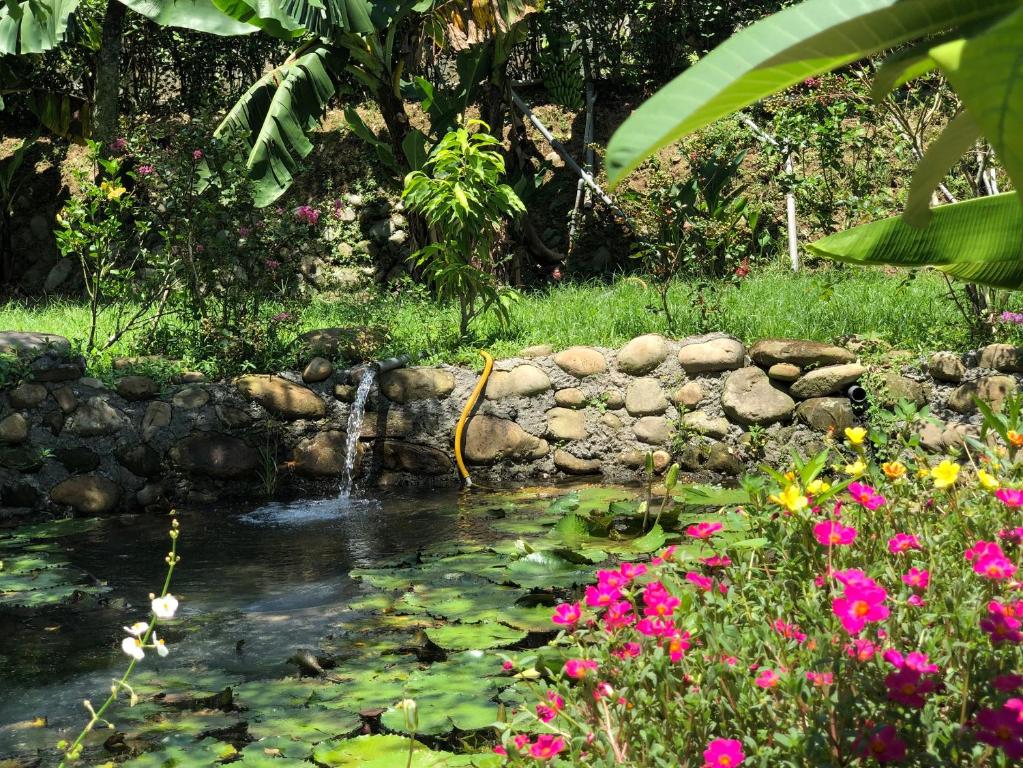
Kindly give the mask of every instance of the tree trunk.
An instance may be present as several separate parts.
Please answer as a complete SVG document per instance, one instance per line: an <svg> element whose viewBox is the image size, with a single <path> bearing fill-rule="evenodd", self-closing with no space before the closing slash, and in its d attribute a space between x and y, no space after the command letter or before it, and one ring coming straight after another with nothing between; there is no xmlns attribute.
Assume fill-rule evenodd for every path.
<svg viewBox="0 0 1023 768"><path fill-rule="evenodd" d="M122 35L125 7L119 0L107 0L101 31L101 44L97 54L96 75L94 94L94 136L102 145L108 145L117 135L119 124L120 80L120 63L122 44Z"/></svg>
<svg viewBox="0 0 1023 768"><path fill-rule="evenodd" d="M378 96L378 104L390 138L395 161L401 170L407 172L409 167L403 148L403 143L410 131L410 123L405 108L404 101L393 93L389 88L385 88Z"/></svg>

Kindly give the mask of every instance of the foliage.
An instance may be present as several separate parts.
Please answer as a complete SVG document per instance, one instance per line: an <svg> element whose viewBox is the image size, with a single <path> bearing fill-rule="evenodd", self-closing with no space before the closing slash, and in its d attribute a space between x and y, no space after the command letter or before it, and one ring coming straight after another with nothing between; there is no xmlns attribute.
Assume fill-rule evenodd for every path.
<svg viewBox="0 0 1023 768"><path fill-rule="evenodd" d="M473 320L490 309L495 309L502 321L507 322L509 315L504 302L509 294L498 286L496 272L499 262L494 253L496 239L506 218L514 218L524 212L524 207L512 188L500 180L504 172L504 161L499 152L500 143L487 133L485 123L473 120L447 134L433 150L422 171L412 172L406 179L403 199L410 210L423 216L437 239L412 256L443 302L457 299L460 308L459 335L465 337ZM470 133L472 127L481 129Z"/></svg>

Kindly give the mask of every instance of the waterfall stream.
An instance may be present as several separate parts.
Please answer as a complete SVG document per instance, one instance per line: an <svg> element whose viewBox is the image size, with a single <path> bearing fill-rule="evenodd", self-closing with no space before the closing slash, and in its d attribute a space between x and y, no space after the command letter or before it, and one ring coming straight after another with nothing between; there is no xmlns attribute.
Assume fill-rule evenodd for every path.
<svg viewBox="0 0 1023 768"><path fill-rule="evenodd" d="M346 453L344 470L339 494L339 498L343 500L350 498L354 482L353 478L359 440L367 401L374 382L376 370L373 366L368 366L360 379L348 418L346 430Z"/></svg>

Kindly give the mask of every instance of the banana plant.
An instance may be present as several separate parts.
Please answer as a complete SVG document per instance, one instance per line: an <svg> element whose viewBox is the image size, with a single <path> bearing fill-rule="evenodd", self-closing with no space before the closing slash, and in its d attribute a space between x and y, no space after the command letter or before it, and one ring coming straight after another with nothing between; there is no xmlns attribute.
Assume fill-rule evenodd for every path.
<svg viewBox="0 0 1023 768"><path fill-rule="evenodd" d="M996 151L1016 190L1023 190L1023 1L1014 0L806 0L740 31L654 95L630 116L611 139L606 158L609 177L614 185L655 151L725 116L813 76L897 48L880 66L875 77L874 98L880 100L898 87L923 74L939 70L957 92L965 109L927 149L914 174L907 208L902 217L876 222L828 237L808 247L811 251L837 259L861 264L932 265L957 278L1003 288L1023 288L1023 203L1018 192L930 209L931 192L979 136L985 136Z"/></svg>

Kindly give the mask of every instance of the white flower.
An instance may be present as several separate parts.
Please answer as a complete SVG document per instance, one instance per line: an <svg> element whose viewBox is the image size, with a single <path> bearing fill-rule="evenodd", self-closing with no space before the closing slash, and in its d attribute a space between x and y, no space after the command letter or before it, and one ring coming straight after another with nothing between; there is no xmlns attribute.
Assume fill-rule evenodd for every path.
<svg viewBox="0 0 1023 768"><path fill-rule="evenodd" d="M122 628L129 634L136 637L140 637L145 634L149 627L149 623L144 621L140 621L129 627Z"/></svg>
<svg viewBox="0 0 1023 768"><path fill-rule="evenodd" d="M141 661L145 655L140 640L136 637L133 636L124 638L121 644L122 651L137 661Z"/></svg>
<svg viewBox="0 0 1023 768"><path fill-rule="evenodd" d="M170 619L174 617L179 604L177 599L171 594L166 594L165 596L152 599L152 612L160 619Z"/></svg>
<svg viewBox="0 0 1023 768"><path fill-rule="evenodd" d="M155 631L152 635L153 645L159 657L164 658L169 654L169 651L164 640L157 638Z"/></svg>

